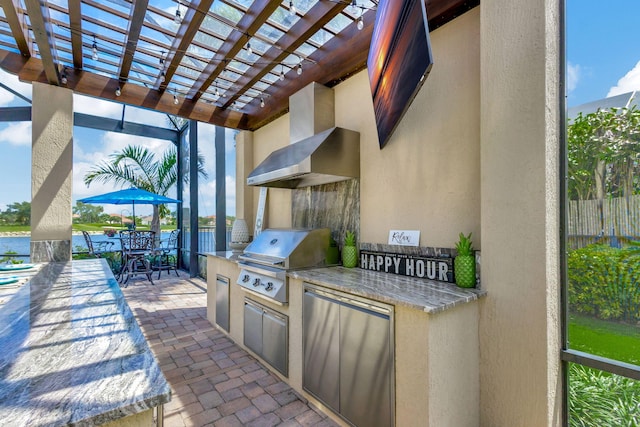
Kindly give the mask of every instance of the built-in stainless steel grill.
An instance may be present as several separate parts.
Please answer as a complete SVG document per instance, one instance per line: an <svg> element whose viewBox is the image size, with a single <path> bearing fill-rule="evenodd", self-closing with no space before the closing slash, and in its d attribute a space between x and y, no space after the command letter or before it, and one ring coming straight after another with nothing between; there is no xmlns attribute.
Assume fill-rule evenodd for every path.
<svg viewBox="0 0 640 427"><path fill-rule="evenodd" d="M236 283L246 290L269 300L282 304L288 304L288 288L286 272L290 270L322 266L326 264L326 256L330 240L330 229L268 229L261 232L245 249L243 254L239 256L241 271Z"/></svg>

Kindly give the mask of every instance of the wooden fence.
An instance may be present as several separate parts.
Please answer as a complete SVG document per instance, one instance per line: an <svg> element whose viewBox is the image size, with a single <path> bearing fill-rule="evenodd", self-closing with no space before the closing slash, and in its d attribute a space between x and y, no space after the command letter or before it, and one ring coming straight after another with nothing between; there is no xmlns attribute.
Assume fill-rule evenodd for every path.
<svg viewBox="0 0 640 427"><path fill-rule="evenodd" d="M635 195L628 198L619 198L605 199L602 208L603 221L601 221L597 200L573 200L568 202L568 227L567 231L568 239L567 245L571 250L595 242L617 246L629 240L640 240L640 195Z"/></svg>

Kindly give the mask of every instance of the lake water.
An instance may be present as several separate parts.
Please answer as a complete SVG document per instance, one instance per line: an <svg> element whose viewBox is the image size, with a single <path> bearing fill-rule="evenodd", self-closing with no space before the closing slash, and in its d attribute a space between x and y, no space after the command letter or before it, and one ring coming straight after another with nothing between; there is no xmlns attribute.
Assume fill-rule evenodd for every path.
<svg viewBox="0 0 640 427"><path fill-rule="evenodd" d="M30 236L11 236L9 237L0 237L0 258L2 258L2 254L11 251L21 255L29 255L30 251ZM213 230L199 231L199 252L203 253L215 251L215 236ZM78 235L74 234L72 237L72 252L79 252L86 251L87 249L83 235ZM92 241L114 241L113 250L120 250L120 243L118 239L110 238L103 234L91 234ZM167 239L170 233L168 232L161 232L161 239ZM29 257L20 257L19 259L28 262ZM230 230L227 233L227 242L230 238ZM188 233L184 238L188 240Z"/></svg>

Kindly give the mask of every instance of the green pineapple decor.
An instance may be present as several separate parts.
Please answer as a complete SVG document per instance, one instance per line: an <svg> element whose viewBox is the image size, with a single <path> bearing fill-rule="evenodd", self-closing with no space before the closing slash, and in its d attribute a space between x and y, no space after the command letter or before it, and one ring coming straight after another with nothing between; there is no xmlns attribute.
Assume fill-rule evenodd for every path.
<svg viewBox="0 0 640 427"><path fill-rule="evenodd" d="M345 237L344 246L342 252L342 263L344 267L352 268L357 266L358 260L358 253L355 240L355 236L353 232L347 230Z"/></svg>
<svg viewBox="0 0 640 427"><path fill-rule="evenodd" d="M476 283L475 261L475 257L472 245L471 237L471 233L467 236L460 232L459 240L456 244L457 255L454 260L454 266L455 282L459 287L468 288L475 287Z"/></svg>

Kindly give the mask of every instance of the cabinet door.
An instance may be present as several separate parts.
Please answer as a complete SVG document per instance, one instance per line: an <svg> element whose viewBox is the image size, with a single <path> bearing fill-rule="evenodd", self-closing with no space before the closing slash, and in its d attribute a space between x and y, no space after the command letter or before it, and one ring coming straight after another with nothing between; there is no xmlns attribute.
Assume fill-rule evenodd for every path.
<svg viewBox="0 0 640 427"><path fill-rule="evenodd" d="M263 348L262 357L272 366L285 376L288 376L288 369L287 356L288 352L287 335L287 322L285 318L278 316L267 311L263 313Z"/></svg>
<svg viewBox="0 0 640 427"><path fill-rule="evenodd" d="M340 414L356 426L393 426L392 377L393 373L390 322L389 316L358 306L344 303L340 308Z"/></svg>
<svg viewBox="0 0 640 427"><path fill-rule="evenodd" d="M340 411L339 400L339 305L333 301L305 289L303 305L303 388L336 411Z"/></svg>
<svg viewBox="0 0 640 427"><path fill-rule="evenodd" d="M263 310L245 301L244 312L244 344L246 346L257 354L262 354L263 348L262 344L263 340L262 323Z"/></svg>

